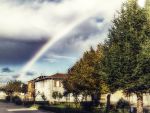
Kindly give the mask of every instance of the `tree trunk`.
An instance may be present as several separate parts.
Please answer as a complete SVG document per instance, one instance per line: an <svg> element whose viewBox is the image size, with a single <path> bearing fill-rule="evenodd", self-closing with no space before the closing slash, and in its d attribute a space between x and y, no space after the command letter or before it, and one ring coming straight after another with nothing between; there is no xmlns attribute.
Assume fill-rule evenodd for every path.
<svg viewBox="0 0 150 113"><path fill-rule="evenodd" d="M35 106L35 99L36 97L34 92L33 97L33 103Z"/></svg>
<svg viewBox="0 0 150 113"><path fill-rule="evenodd" d="M79 96L75 95L75 105L77 109L78 107L78 97Z"/></svg>
<svg viewBox="0 0 150 113"><path fill-rule="evenodd" d="M143 94L142 93L138 93L137 96L137 113L144 113L143 108Z"/></svg>
<svg viewBox="0 0 150 113"><path fill-rule="evenodd" d="M13 101L13 98L12 100L13 96L11 94L10 96L10 103L14 102Z"/></svg>
<svg viewBox="0 0 150 113"><path fill-rule="evenodd" d="M8 95L10 96L10 103L14 102L13 101L13 93L9 93Z"/></svg>
<svg viewBox="0 0 150 113"><path fill-rule="evenodd" d="M109 113L110 109L110 102L111 94L108 94L107 97L106 109L106 113Z"/></svg>
<svg viewBox="0 0 150 113"><path fill-rule="evenodd" d="M97 92L91 95L92 99L93 106L96 106L100 108L100 102L101 96L100 92Z"/></svg>

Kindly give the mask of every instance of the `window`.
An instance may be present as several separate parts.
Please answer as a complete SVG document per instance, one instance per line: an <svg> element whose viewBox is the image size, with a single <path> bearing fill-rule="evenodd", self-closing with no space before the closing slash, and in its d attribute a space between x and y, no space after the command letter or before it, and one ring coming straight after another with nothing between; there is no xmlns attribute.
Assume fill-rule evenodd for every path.
<svg viewBox="0 0 150 113"><path fill-rule="evenodd" d="M58 80L54 80L54 87L59 87L59 81Z"/></svg>
<svg viewBox="0 0 150 113"><path fill-rule="evenodd" d="M61 87L61 81L59 81L59 87Z"/></svg>
<svg viewBox="0 0 150 113"><path fill-rule="evenodd" d="M54 80L54 87L56 87L56 82L58 81Z"/></svg>

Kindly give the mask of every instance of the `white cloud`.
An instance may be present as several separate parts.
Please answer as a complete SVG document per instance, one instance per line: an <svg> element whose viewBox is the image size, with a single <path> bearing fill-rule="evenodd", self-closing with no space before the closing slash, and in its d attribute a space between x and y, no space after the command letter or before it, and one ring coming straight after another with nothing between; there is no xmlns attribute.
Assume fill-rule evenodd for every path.
<svg viewBox="0 0 150 113"><path fill-rule="evenodd" d="M66 59L75 60L77 58L74 57L61 55L53 54L48 54L46 57L59 59Z"/></svg>
<svg viewBox="0 0 150 113"><path fill-rule="evenodd" d="M61 60L65 60L74 62L77 58L75 57L70 56L60 55L52 53L48 53L48 55L47 53L43 59L43 61L47 61L51 63L55 63L61 61Z"/></svg>
<svg viewBox="0 0 150 113"><path fill-rule="evenodd" d="M138 0L138 5L143 8L145 5L146 0Z"/></svg>
<svg viewBox="0 0 150 113"><path fill-rule="evenodd" d="M42 37L52 37L57 34L63 29L78 18L80 18L84 13L88 13L91 11L95 11L99 10L100 14L106 18L104 19L110 20L110 18L112 18L114 11L119 8L122 0L114 0L110 4L110 0L81 0L65 0L59 3L45 2L37 2L36 0L32 0L32 2L28 1L28 3L22 3L18 4L13 3L13 1L9 0L3 0L1 1L0 2L0 36L11 37L19 37L19 40L22 36L24 40L28 39L26 40L34 39L36 40ZM20 1L19 0L15 0L16 3Z"/></svg>

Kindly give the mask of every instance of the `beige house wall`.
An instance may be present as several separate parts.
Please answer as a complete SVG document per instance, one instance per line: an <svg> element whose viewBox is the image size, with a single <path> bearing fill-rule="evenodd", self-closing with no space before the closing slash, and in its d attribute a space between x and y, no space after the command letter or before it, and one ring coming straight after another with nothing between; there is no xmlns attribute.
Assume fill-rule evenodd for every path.
<svg viewBox="0 0 150 113"><path fill-rule="evenodd" d="M111 102L114 103L118 102L120 98L121 99L122 98L126 100L135 105L136 105L137 99L136 95L134 94L133 94L129 96L128 97L124 95L122 91L117 91L117 92L111 95ZM150 106L150 94L144 94L143 97L144 106ZM106 100L106 96L105 94L105 98Z"/></svg>
<svg viewBox="0 0 150 113"><path fill-rule="evenodd" d="M0 99L5 99L6 95L7 96L4 92L0 91Z"/></svg>
<svg viewBox="0 0 150 113"><path fill-rule="evenodd" d="M48 99L49 102L53 102L57 100L53 99L52 95L54 91L57 91L61 93L62 95L64 93L64 89L62 84L60 88L60 86L55 87L54 84L54 80L50 79L46 79L48 80L44 80L36 82L35 83L35 93L37 96L36 97L36 101L43 101L42 96L40 95L45 95L47 101ZM65 100L67 99L64 98L60 99L60 101L67 101Z"/></svg>
<svg viewBox="0 0 150 113"><path fill-rule="evenodd" d="M58 100L59 99L54 99L52 96L53 92L57 91L61 93L62 94L64 93L65 89L63 87L62 80L55 80L51 79L48 79L44 80L35 82L35 94L37 95L35 99L37 101L43 101L42 97L41 96L43 93L45 96L47 101L48 100L49 102L53 102L58 101ZM63 98L59 100L59 102L74 102L75 100L75 99L71 93L68 97L63 97ZM82 95L79 95L78 98L80 100L82 99ZM88 96L87 100L91 100L90 96L89 98ZM61 83L61 85L58 84Z"/></svg>

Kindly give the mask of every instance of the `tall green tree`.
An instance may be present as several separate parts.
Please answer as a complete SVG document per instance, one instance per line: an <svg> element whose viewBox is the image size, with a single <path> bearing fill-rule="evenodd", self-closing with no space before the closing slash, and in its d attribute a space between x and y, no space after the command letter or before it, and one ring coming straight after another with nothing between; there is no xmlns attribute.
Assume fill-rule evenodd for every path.
<svg viewBox="0 0 150 113"><path fill-rule="evenodd" d="M149 92L150 86L150 67L149 50L146 50L150 47L145 43L149 43L150 37L150 25L149 16L147 8L141 8L137 5L137 1L135 0L131 0L133 1L127 3L123 5L121 10L117 16L113 21L113 24L109 32L107 44L108 44L107 64L108 78L108 83L110 84L117 89L120 89L124 91L124 92L133 93L137 95L137 113L143 113L143 93L145 93Z"/></svg>
<svg viewBox="0 0 150 113"><path fill-rule="evenodd" d="M107 42L105 42L104 47L104 52L103 67L103 71L105 74L105 80L104 78L106 85L107 83L107 90L108 88L107 92L106 105L106 107L105 112L108 113L109 113L110 109L111 101L110 102L111 98L111 94L115 93L118 89L119 88L115 86L119 85L117 83L116 85L115 78L111 77L114 76L112 74L112 70L111 72L112 66L111 68L112 61L111 63L112 59L111 59L113 55L112 53L110 56L109 50L110 52L109 45Z"/></svg>

